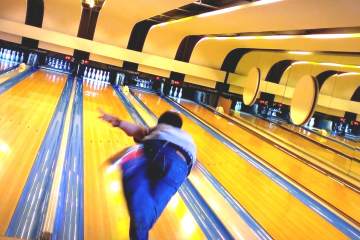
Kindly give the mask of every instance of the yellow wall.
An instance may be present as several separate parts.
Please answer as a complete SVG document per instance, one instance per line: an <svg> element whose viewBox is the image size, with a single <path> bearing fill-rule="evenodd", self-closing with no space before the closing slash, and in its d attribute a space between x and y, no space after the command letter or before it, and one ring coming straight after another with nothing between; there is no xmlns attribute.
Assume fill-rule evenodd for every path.
<svg viewBox="0 0 360 240"><path fill-rule="evenodd" d="M159 14L176 8L188 4L192 2L192 0L174 0L170 1L166 0L158 0L155 5L153 1L143 0L122 1L116 0L107 0L100 12L94 36L94 41L105 43L124 48L126 48L133 28L136 23ZM97 61L102 61L113 65L122 66L122 62L114 62L109 59L105 59L99 55L91 54L89 59Z"/></svg>
<svg viewBox="0 0 360 240"><path fill-rule="evenodd" d="M27 5L25 0L1 0L0 3L0 18L5 19L12 21L21 23L25 23L25 21ZM6 33L0 31L0 39L8 41L17 43L21 43L22 38L19 36Z"/></svg>
<svg viewBox="0 0 360 240"><path fill-rule="evenodd" d="M218 81L224 78L226 74L225 72L210 68L197 65L174 60L130 50L110 45L84 39L75 37L69 35L43 29L27 25L0 19L0 31L21 36L24 36L64 47L77 49L99 55L112 58L116 60L125 60L136 63L170 71L174 71L199 77L214 81Z"/></svg>
<svg viewBox="0 0 360 240"><path fill-rule="evenodd" d="M44 0L44 15L42 28L62 33L73 36L77 36L79 26L80 22L82 7L80 1L68 0L60 0L62 1L54 0ZM41 48L65 54L72 55L74 49L65 47L59 45L51 44L46 42L40 41L39 44L39 48Z"/></svg>
<svg viewBox="0 0 360 240"><path fill-rule="evenodd" d="M270 4L261 5L261 1L243 5L227 13L204 17L197 16L171 23L159 25L151 28L145 43L143 52L155 54L169 58L174 58L178 47L182 39L188 35L194 35L224 33L232 33L282 31L302 29L350 27L358 26L358 14L360 7L357 0L331 1L331 4L325 0L280 1L266 1ZM297 13L301 13L301 17L295 17ZM337 44L337 47L343 47L343 44ZM321 18L319 18L319 10L321 13ZM147 69L139 69L143 72ZM338 14L340 12L347 14ZM297 46L303 46L298 44Z"/></svg>

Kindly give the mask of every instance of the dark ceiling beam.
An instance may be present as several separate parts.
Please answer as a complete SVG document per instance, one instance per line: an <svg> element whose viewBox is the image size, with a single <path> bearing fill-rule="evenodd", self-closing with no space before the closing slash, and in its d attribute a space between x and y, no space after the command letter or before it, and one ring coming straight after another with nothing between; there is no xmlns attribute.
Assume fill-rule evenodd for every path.
<svg viewBox="0 0 360 240"><path fill-rule="evenodd" d="M91 8L88 4L84 3L83 2L82 15L81 13L80 25L79 25L77 37L84 38L84 39L93 40L94 35L98 18L100 10L101 10L102 4ZM87 59L89 59L90 53L82 51L76 49L75 51L74 49L74 58L78 60Z"/></svg>
<svg viewBox="0 0 360 240"><path fill-rule="evenodd" d="M44 12L44 4L43 0L27 0L27 8L26 15L25 24L41 28L42 27ZM22 45L31 48L38 48L39 41L37 40L32 39L24 37L22 39Z"/></svg>
<svg viewBox="0 0 360 240"><path fill-rule="evenodd" d="M205 4L201 2L193 2L195 3L191 3L194 4L198 5L209 8L216 10L220 8L212 5L206 4Z"/></svg>
<svg viewBox="0 0 360 240"><path fill-rule="evenodd" d="M204 36L188 36L183 39L178 48L176 53L175 60L186 62L189 62L190 59L195 46L203 37ZM180 81L182 82L184 80L185 76L184 74L176 72L171 72L170 75L170 79Z"/></svg>
<svg viewBox="0 0 360 240"><path fill-rule="evenodd" d="M135 24L132 30L130 35L128 44L127 49L141 52L143 48L147 34L151 27L157 23L154 22L149 20L145 20ZM123 68L128 69L126 70L137 71L138 69L138 64L132 62L124 61L123 66Z"/></svg>

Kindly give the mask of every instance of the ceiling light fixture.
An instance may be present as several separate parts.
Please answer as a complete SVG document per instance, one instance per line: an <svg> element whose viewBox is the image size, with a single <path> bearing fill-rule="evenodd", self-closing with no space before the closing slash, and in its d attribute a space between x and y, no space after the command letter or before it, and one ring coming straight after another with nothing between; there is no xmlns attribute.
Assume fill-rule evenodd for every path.
<svg viewBox="0 0 360 240"><path fill-rule="evenodd" d="M289 54L300 55L309 55L314 54L312 52L302 51L288 51Z"/></svg>
<svg viewBox="0 0 360 240"><path fill-rule="evenodd" d="M209 12L197 15L197 17L201 18L218 15L226 13L228 13L244 8L248 8L248 7L264 5L281 1L284 1L282 0L262 0L252 3L235 6L222 9Z"/></svg>

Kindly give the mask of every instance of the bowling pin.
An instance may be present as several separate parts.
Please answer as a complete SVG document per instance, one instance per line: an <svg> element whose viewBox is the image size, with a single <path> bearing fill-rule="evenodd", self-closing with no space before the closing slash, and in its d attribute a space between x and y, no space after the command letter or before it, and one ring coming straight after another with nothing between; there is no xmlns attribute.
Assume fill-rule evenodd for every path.
<svg viewBox="0 0 360 240"><path fill-rule="evenodd" d="M170 98L172 96L173 88L173 86L171 86L169 94Z"/></svg>
<svg viewBox="0 0 360 240"><path fill-rule="evenodd" d="M97 70L93 69L92 72L91 79L94 79L95 77L95 73L96 75L95 71Z"/></svg>
<svg viewBox="0 0 360 240"><path fill-rule="evenodd" d="M164 83L162 81L161 85L160 90L161 95L163 95Z"/></svg>
<svg viewBox="0 0 360 240"><path fill-rule="evenodd" d="M0 59L2 59L3 52L3 48L1 48L0 53Z"/></svg>
<svg viewBox="0 0 360 240"><path fill-rule="evenodd" d="M84 75L85 79L87 75L87 67L85 67Z"/></svg>
<svg viewBox="0 0 360 240"><path fill-rule="evenodd" d="M12 51L8 50L7 49L6 59L9 60L10 60L11 54L10 52Z"/></svg>
<svg viewBox="0 0 360 240"><path fill-rule="evenodd" d="M177 93L178 89L176 86L173 97L177 98L175 97L177 97Z"/></svg>
<svg viewBox="0 0 360 240"><path fill-rule="evenodd" d="M15 55L15 51L11 51L10 61L14 61Z"/></svg>
<svg viewBox="0 0 360 240"><path fill-rule="evenodd" d="M91 78L91 69L90 67L88 71L87 78L91 79L89 78Z"/></svg>
<svg viewBox="0 0 360 240"><path fill-rule="evenodd" d="M182 93L183 89L181 87L178 95L178 98L181 99L182 97Z"/></svg>
<svg viewBox="0 0 360 240"><path fill-rule="evenodd" d="M110 72L107 72L106 81L107 82L109 82L110 78Z"/></svg>
<svg viewBox="0 0 360 240"><path fill-rule="evenodd" d="M95 79L98 80L99 74L99 70L96 71Z"/></svg>
<svg viewBox="0 0 360 240"><path fill-rule="evenodd" d="M105 82L106 76L106 72L104 71L103 70L102 75L100 79L102 82Z"/></svg>
<svg viewBox="0 0 360 240"><path fill-rule="evenodd" d="M20 62L23 62L24 60L24 54L23 51L20 59Z"/></svg>
<svg viewBox="0 0 360 240"><path fill-rule="evenodd" d="M15 62L18 62L19 60L19 52L17 52L15 58Z"/></svg>

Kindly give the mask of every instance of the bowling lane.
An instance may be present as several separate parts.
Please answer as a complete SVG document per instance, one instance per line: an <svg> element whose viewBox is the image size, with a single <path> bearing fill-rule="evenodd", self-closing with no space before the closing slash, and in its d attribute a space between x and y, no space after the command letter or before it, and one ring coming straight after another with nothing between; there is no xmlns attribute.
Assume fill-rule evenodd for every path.
<svg viewBox="0 0 360 240"><path fill-rule="evenodd" d="M182 115L184 122L184 129L192 134L198 148L198 159L207 169L232 195L257 221L274 239L293 239L294 236L301 236L305 239L342 239L347 238L318 214L306 206L293 196L238 155L232 150L216 139L193 121ZM172 109L170 105L156 95L149 93L134 91L137 96L158 116L164 111ZM297 168L292 170L297 173Z"/></svg>
<svg viewBox="0 0 360 240"><path fill-rule="evenodd" d="M182 101L181 104L187 109L206 122L249 150L257 154L257 155L277 169L317 195L324 200L354 219L358 222L360 222L360 211L356 211L360 205L360 195L352 189L334 180L328 176L302 162L293 156L279 149L271 143L265 141L253 134L238 126L233 124L225 118L220 117L204 107L188 101ZM340 161L341 157L334 154L333 158L336 158L332 161ZM318 149L320 155L323 150L325 149ZM311 149L306 149L309 151L314 151ZM313 154L317 154L315 150ZM297 172L293 172L295 168Z"/></svg>
<svg viewBox="0 0 360 240"><path fill-rule="evenodd" d="M123 196L120 171L107 171L104 167L104 162L112 155L126 147L134 144L133 140L117 128L113 128L106 123L98 119L99 114L96 108L101 107L106 111L115 114L125 120L132 121L131 117L111 87L96 91L92 90L86 83L84 86L84 202L84 216L85 222L84 229L85 239L128 239L128 233L129 219L124 198ZM170 201L169 205L155 226L150 235L151 239L205 239L205 237L196 223L191 214L180 197L177 195Z"/></svg>
<svg viewBox="0 0 360 240"><path fill-rule="evenodd" d="M345 139L344 145L334 141L328 138L314 133L303 128L288 124L278 123L282 125L280 126L278 125L266 120L247 114L240 114L232 117L247 123L254 124L260 128L277 136L291 144L303 147L304 149L309 150L315 149L318 156L327 159L333 159L333 156L326 154L332 152L325 150L316 150L322 148L319 145L312 142L310 140L314 141L330 149L334 149L340 152L345 154L350 157L354 157L353 151L354 146L348 145L349 141Z"/></svg>
<svg viewBox="0 0 360 240"><path fill-rule="evenodd" d="M39 71L34 73L4 93L0 95L0 189L2 195L0 199L0 235L4 235L12 216L24 186L53 114L67 78L67 76L62 74L49 73L44 71Z"/></svg>

